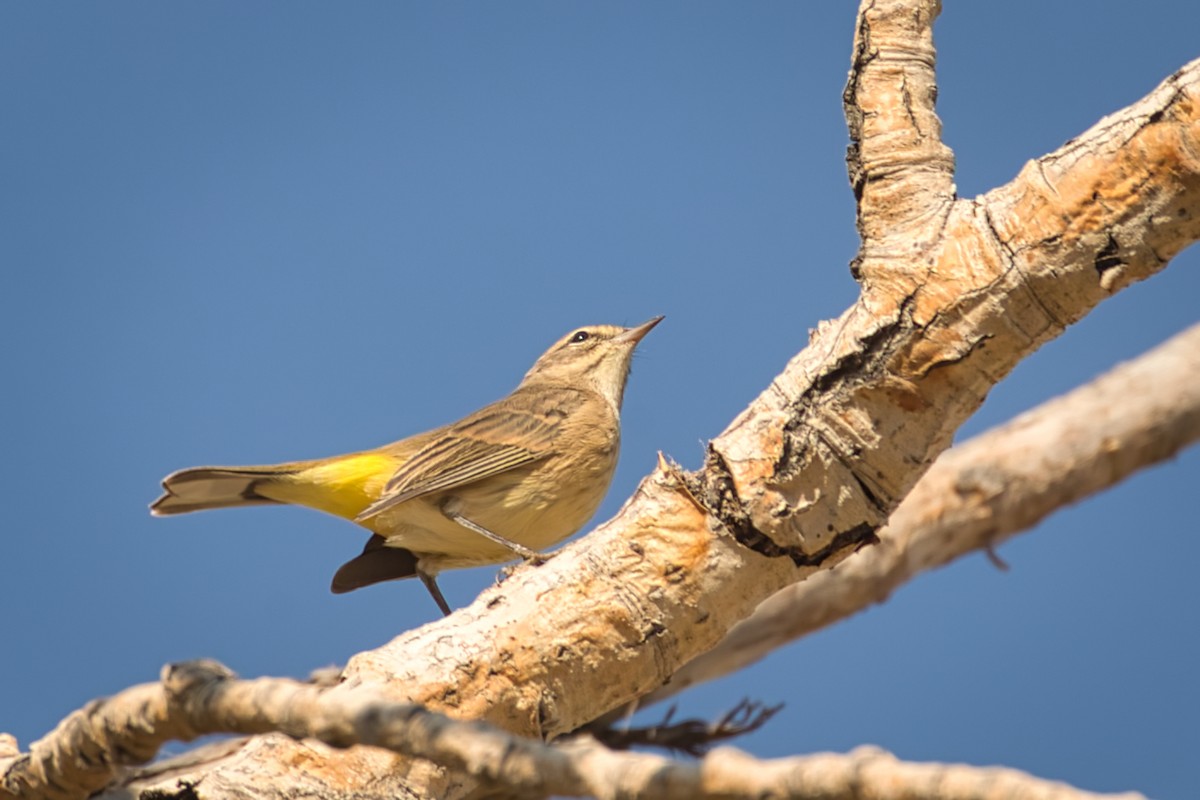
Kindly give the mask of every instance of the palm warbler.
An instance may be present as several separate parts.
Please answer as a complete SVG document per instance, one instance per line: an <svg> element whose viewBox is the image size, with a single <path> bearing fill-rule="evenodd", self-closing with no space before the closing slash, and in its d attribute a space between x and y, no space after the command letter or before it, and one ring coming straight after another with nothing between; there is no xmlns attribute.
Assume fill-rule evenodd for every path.
<svg viewBox="0 0 1200 800"><path fill-rule="evenodd" d="M163 516L216 508L282 503L303 505L349 519L373 532L362 553L342 566L333 577L332 592L341 593L390 579L419 577L445 615L451 611L434 578L444 569L499 563L518 557L538 560L538 551L571 536L592 516L607 490L617 462L620 431L619 412L635 346L662 319L661 315L633 329L604 325L581 328L565 335L538 359L512 394L454 423L375 449L320 459L263 466L190 468L170 474L161 482L166 492L151 505L152 515Z"/></svg>

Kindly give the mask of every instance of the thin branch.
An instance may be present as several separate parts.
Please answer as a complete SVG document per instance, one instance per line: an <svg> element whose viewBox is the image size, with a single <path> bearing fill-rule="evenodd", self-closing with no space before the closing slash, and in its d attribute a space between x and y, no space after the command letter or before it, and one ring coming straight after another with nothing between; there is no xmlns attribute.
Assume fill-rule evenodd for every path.
<svg viewBox="0 0 1200 800"><path fill-rule="evenodd" d="M0 760L0 800L39 798L43 800L73 800L87 797L103 788L115 777L122 766L145 763L154 757L164 742L174 739L189 741L196 735L179 715L172 714L162 685L145 684L127 689L110 699L93 702L66 717L53 731L32 745L28 754Z"/></svg>
<svg viewBox="0 0 1200 800"><path fill-rule="evenodd" d="M838 567L787 588L767 600L715 648L681 668L665 686L638 701L640 707L672 697L684 689L742 669L782 645L887 599L893 590L919 574L981 549L989 553L996 544L1027 530L1054 511L1117 484L1142 469L1163 462L1200 438L1200 328L1199 324L1135 359L1076 389L944 453L903 502L880 533L881 545L863 550Z"/></svg>
<svg viewBox="0 0 1200 800"><path fill-rule="evenodd" d="M934 110L937 93L932 26L942 7L939 0L877 0L862 3L858 13L852 66L843 101L851 142L846 156L849 177L858 202L858 226L863 245L857 264L878 265L893 255L904 265L916 250L923 251L936 242L955 196L953 152L941 139L941 123ZM861 276L870 282L874 277L869 271Z"/></svg>
<svg viewBox="0 0 1200 800"><path fill-rule="evenodd" d="M783 795L798 800L826 800L830 797L924 797L933 800L1082 800L1101 797L1062 784L1043 781L1014 770L933 764L906 764L875 748L862 748L844 757L835 753L762 762L729 747L716 750L698 762L679 762L659 756L611 751L588 737L556 746L512 735L484 723L457 721L412 704L381 701L371 689L341 692L285 679L236 680L228 670L215 662L194 662L163 668L163 683L134 687L106 701L97 702L68 718L88 717L88 725L67 725L33 746L30 756L8 764L0 784L0 800L82 800L114 776L119 764L148 760L165 739L158 732L169 730L186 739L213 733L259 734L277 729L296 739L315 739L337 749L366 744L438 763L511 794L530 797L563 796L668 800L691 798L754 798ZM86 780L79 782L73 765L95 760ZM109 732L104 742L85 736L88 730Z"/></svg>

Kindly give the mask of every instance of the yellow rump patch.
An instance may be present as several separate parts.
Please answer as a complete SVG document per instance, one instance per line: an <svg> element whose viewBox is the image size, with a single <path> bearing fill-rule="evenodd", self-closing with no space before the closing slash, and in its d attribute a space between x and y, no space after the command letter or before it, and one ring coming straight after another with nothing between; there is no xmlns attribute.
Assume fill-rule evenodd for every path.
<svg viewBox="0 0 1200 800"><path fill-rule="evenodd" d="M376 452L366 452L320 461L307 468L257 488L258 492L274 500L306 506L352 520L381 495L383 487L399 465L398 459Z"/></svg>

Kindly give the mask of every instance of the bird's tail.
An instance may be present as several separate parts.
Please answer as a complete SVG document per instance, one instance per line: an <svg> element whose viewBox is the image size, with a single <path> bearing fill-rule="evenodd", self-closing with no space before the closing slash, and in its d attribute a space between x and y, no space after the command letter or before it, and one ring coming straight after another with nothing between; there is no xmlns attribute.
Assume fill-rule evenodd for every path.
<svg viewBox="0 0 1200 800"><path fill-rule="evenodd" d="M161 481L165 493L151 504L150 509L153 516L165 516L210 509L277 503L282 502L259 493L258 488L273 483L279 479L294 474L302 468L300 463L268 466L228 467L200 467L181 470L169 475Z"/></svg>

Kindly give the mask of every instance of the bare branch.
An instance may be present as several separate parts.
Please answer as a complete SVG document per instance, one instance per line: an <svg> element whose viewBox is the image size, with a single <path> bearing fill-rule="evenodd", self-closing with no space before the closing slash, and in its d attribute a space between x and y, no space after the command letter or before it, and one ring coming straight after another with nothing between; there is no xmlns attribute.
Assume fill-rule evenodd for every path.
<svg viewBox="0 0 1200 800"><path fill-rule="evenodd" d="M29 758L10 762L0 784L0 800L43 798L82 800L114 775L118 764L150 759L156 731L172 730L184 739L216 732L251 733L279 730L297 739L315 739L337 749L364 743L444 764L483 783L523 797L582 796L637 798L753 798L773 796L820 800L832 797L927 797L933 800L987 800L1000 797L1045 800L1082 800L1099 797L1061 784L1042 781L1016 771L933 764L906 764L879 750L864 747L847 756L829 754L762 762L731 748L718 749L699 762L677 762L658 756L610 751L588 737L558 747L511 735L483 723L457 721L411 704L380 701L370 689L342 692L284 679L236 680L226 668L211 661L164 667L162 684L139 686L73 714L59 731L34 746ZM78 781L74 765L94 759L96 764L84 781Z"/></svg>
<svg viewBox="0 0 1200 800"><path fill-rule="evenodd" d="M163 743L172 739L190 740L196 735L172 715L162 685L146 684L125 690L111 699L93 702L66 717L53 731L32 745L29 754L0 760L0 800L35 798L58 800L85 798L106 786L116 775L121 766L144 763L154 757Z"/></svg>
<svg viewBox="0 0 1200 800"><path fill-rule="evenodd" d="M932 25L942 8L939 0L878 0L862 3L858 14L852 67L843 100L851 142L846 156L850 179L858 204L858 227L863 244L859 259L875 265L892 250L902 263L911 258L914 250L923 251L935 243L955 196L953 152L941 140L941 123L934 110L937 93Z"/></svg>
<svg viewBox="0 0 1200 800"><path fill-rule="evenodd" d="M752 616L737 625L717 647L681 668L668 684L639 701L640 707L669 698L688 687L740 670L782 645L885 600L898 587L918 574L980 549L990 553L993 546L1029 528L1054 511L1110 487L1142 469L1168 459L1200 438L1200 328L1199 324L1136 359L1075 390L944 453L903 502L880 533L881 545L863 550L837 568L787 588L765 601Z"/></svg>
<svg viewBox="0 0 1200 800"><path fill-rule="evenodd" d="M1013 181L980 197L968 215L989 228L1013 267L1027 277L1026 298L1055 328L1078 320L1080 311L1073 298L1078 294L1107 294L1146 277L1200 237L1200 86L1200 60L1193 61L1171 76L1146 97L1126 109L1109 116L1056 151L1027 164ZM1091 272L1058 273L1062 263L1078 261L1082 255Z"/></svg>
<svg viewBox="0 0 1200 800"><path fill-rule="evenodd" d="M1110 118L1046 160L1046 170L1027 168L1012 184L977 201L956 201L934 250L909 255L902 270L891 257L856 306L835 323L822 326L811 344L715 442L698 497L736 532L738 515L723 512L721 493L726 472L747 523L777 545L798 547L799 555L817 555L849 530L878 526L927 465L919 459L940 453L955 429L1012 366L1117 289L1162 269L1165 259L1200 236L1200 161L1191 154L1200 150L1200 60L1169 79L1144 100ZM1053 197L1040 176L1044 170L1057 184ZM1110 235L1119 243L1113 256Z"/></svg>

